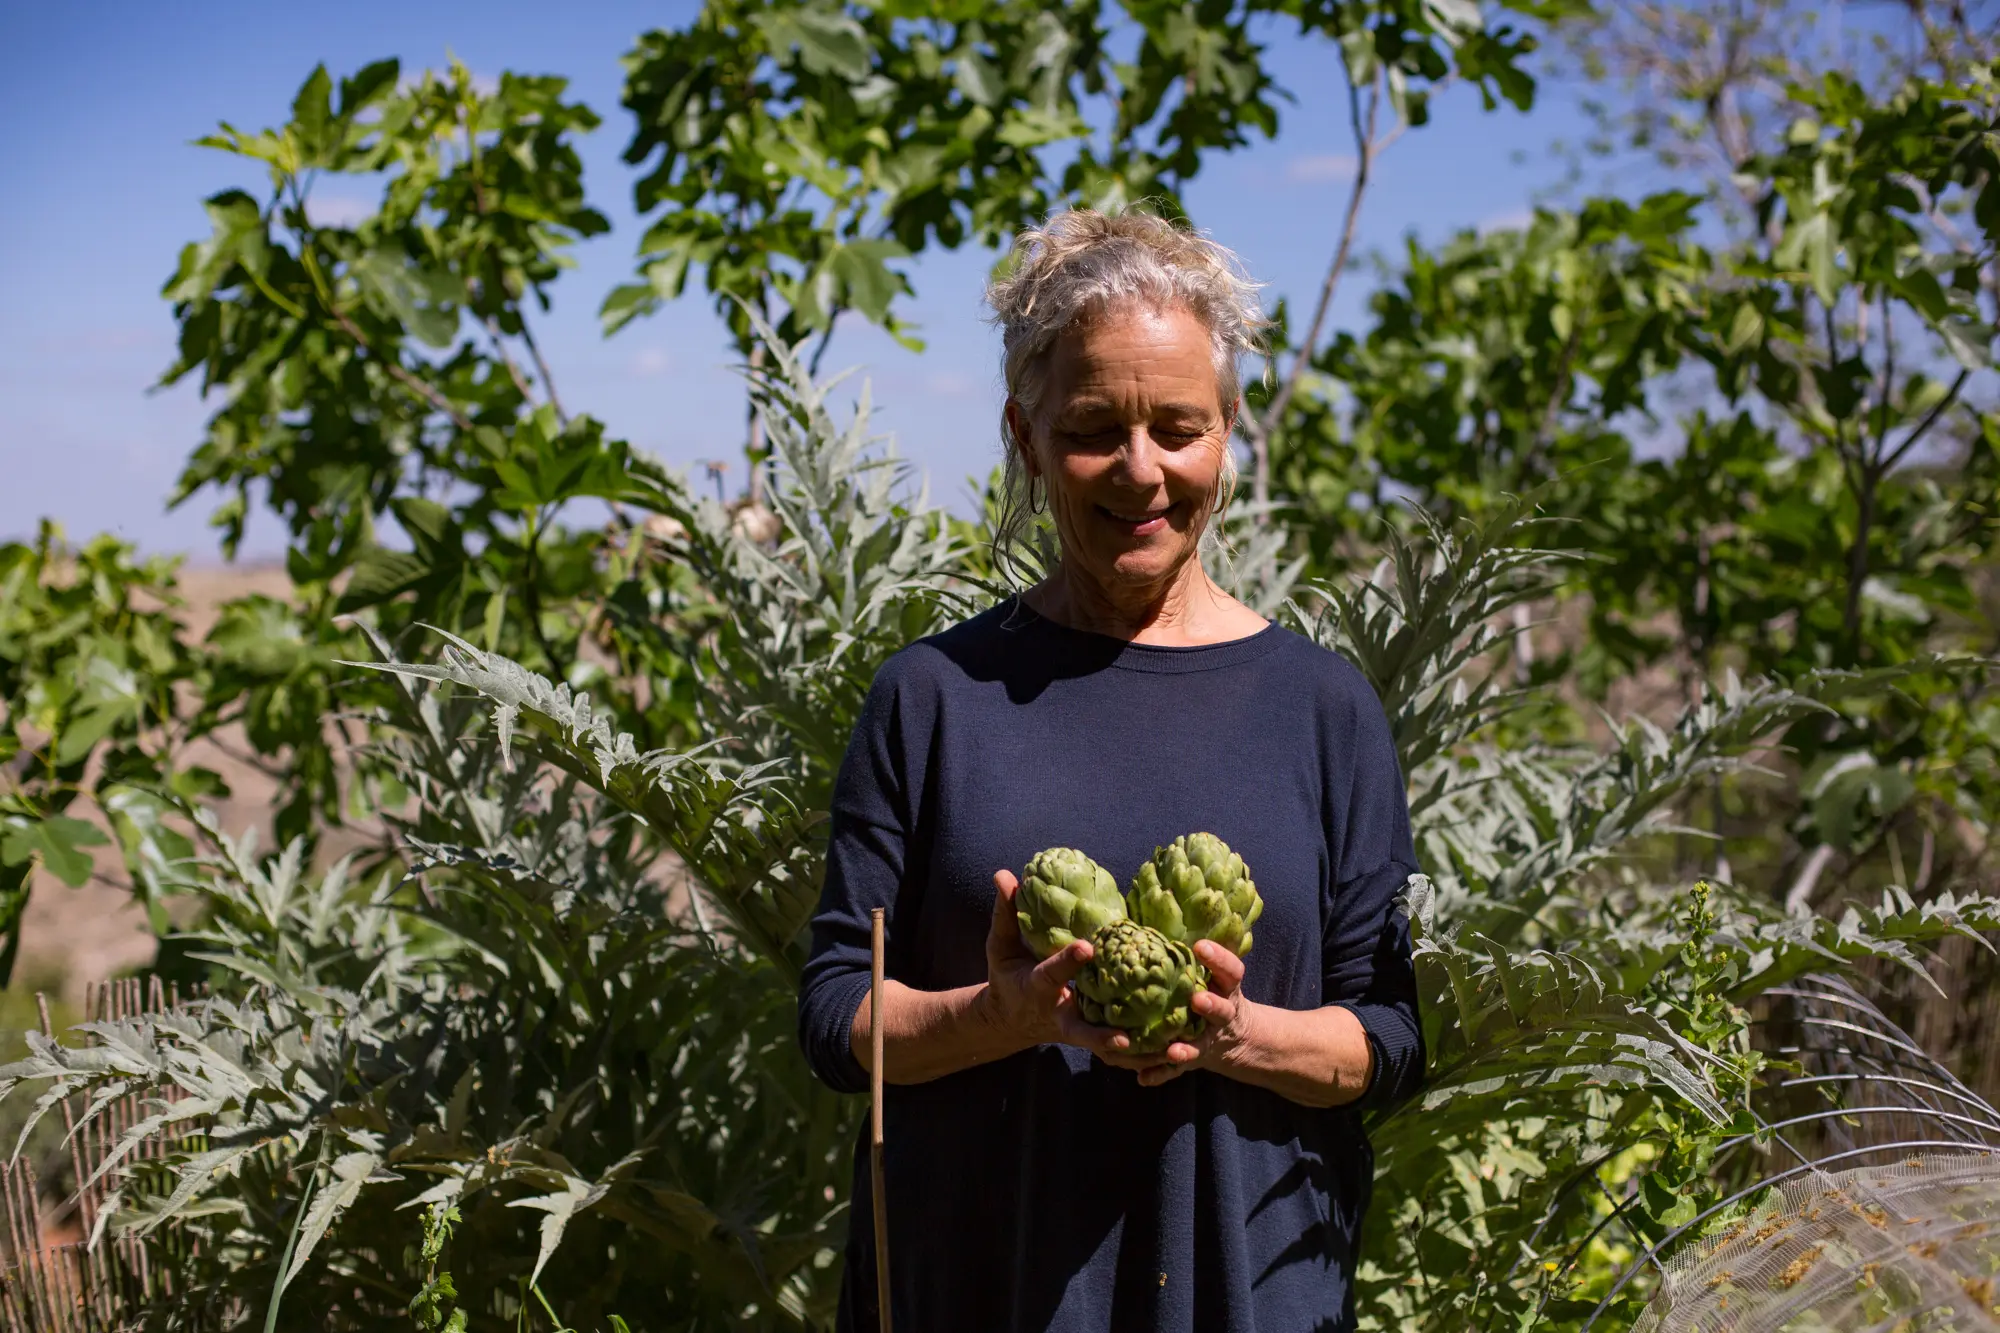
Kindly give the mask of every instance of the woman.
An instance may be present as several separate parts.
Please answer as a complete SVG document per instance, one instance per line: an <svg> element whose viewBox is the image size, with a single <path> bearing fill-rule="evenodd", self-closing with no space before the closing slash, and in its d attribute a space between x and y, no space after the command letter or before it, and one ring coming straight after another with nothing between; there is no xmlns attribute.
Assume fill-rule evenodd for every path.
<svg viewBox="0 0 2000 1333"><path fill-rule="evenodd" d="M1354 667L1230 598L1205 572L1198 550L1231 491L1239 355L1252 350L1263 317L1227 250L1154 218L1076 210L1020 237L1010 272L988 292L1004 334L1009 531L1046 507L1060 542L1054 572L1024 594L896 654L877 675L835 788L827 876L800 995L801 1042L816 1074L839 1091L866 1088L874 1017L868 1002L870 909L887 907L889 942L884 1012L887 1164L894 1323L901 1331L1336 1330L1352 1325L1351 1279L1373 1163L1357 1112L1412 1093L1423 1067L1408 933L1395 899L1415 866L1403 785L1380 702ZM1016 870L1044 847L1077 847L1125 883L1157 846L1192 831L1214 832L1245 858L1266 903L1248 960L1203 941L1196 953L1212 974L1201 1037L1140 1057L1122 1034L1083 1022L1066 987L1091 955L1083 940L1038 964L1015 923ZM860 1150L840 1328L877 1326L866 1148Z"/></svg>

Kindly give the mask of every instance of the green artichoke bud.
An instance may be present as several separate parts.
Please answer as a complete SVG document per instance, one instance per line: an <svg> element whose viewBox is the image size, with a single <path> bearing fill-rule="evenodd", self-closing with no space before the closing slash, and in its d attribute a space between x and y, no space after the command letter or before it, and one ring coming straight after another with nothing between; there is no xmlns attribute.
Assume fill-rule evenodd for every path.
<svg viewBox="0 0 2000 1333"><path fill-rule="evenodd" d="M1088 1022L1126 1031L1134 1053L1157 1053L1174 1041L1199 1034L1203 1021L1190 1007L1193 994L1206 989L1208 974L1186 944L1171 940L1159 932L1126 919L1112 921L1090 937L1095 952L1075 981L1078 1010Z"/></svg>
<svg viewBox="0 0 2000 1333"><path fill-rule="evenodd" d="M1046 959L1078 939L1088 939L1107 923L1124 918L1126 907L1113 876L1084 853L1070 848L1050 848L1035 855L1025 867L1016 896L1017 914L1022 934L1039 958Z"/></svg>
<svg viewBox="0 0 2000 1333"><path fill-rule="evenodd" d="M1223 841L1210 833L1194 833L1176 839L1171 845L1157 849L1150 861L1142 865L1130 889L1128 907L1130 918L1188 946L1207 938L1241 956L1249 954L1253 941L1251 928L1264 906L1243 862Z"/></svg>

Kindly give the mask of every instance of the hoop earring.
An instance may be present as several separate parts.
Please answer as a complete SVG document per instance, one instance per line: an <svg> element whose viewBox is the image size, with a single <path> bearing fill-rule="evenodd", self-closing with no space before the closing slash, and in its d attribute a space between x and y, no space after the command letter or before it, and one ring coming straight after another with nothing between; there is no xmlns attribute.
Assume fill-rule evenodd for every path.
<svg viewBox="0 0 2000 1333"><path fill-rule="evenodd" d="M1219 479L1218 489L1211 509L1210 522L1220 520L1232 502L1239 482L1238 470L1232 454L1228 459Z"/></svg>
<svg viewBox="0 0 2000 1333"><path fill-rule="evenodd" d="M1031 515L1040 515L1046 511L1046 492L1044 488L1041 500L1037 501L1037 488L1040 478L1030 476L1028 484L1028 510Z"/></svg>

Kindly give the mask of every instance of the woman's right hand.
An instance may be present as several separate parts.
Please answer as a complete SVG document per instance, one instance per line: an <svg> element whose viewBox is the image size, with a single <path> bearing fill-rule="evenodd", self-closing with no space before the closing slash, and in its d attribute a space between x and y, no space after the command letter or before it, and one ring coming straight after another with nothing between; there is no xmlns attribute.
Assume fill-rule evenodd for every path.
<svg viewBox="0 0 2000 1333"><path fill-rule="evenodd" d="M1038 960L1020 931L1016 904L1017 878L1008 870L995 872L996 897L986 945L988 979L978 998L982 1019L1023 1047L1054 1041L1083 1048L1102 1058L1124 1052L1131 1043L1122 1031L1089 1023L1082 1018L1068 985L1094 955L1091 944L1080 939L1045 960Z"/></svg>

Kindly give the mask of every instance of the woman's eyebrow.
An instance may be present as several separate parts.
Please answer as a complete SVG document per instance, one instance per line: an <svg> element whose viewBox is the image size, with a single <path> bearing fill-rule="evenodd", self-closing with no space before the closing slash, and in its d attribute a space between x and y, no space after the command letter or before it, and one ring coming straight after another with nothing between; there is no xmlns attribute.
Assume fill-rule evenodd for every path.
<svg viewBox="0 0 2000 1333"><path fill-rule="evenodd" d="M1059 420L1110 413L1115 414L1121 411L1120 405L1108 398L1086 398L1067 401L1060 407ZM1204 419L1214 414L1214 405L1205 405L1198 401L1183 402L1171 401L1154 405L1148 415Z"/></svg>
<svg viewBox="0 0 2000 1333"><path fill-rule="evenodd" d="M1058 413L1050 422L1054 428L1072 431L1083 430L1094 430L1109 426L1122 425L1122 416L1111 404L1097 404L1066 409Z"/></svg>

